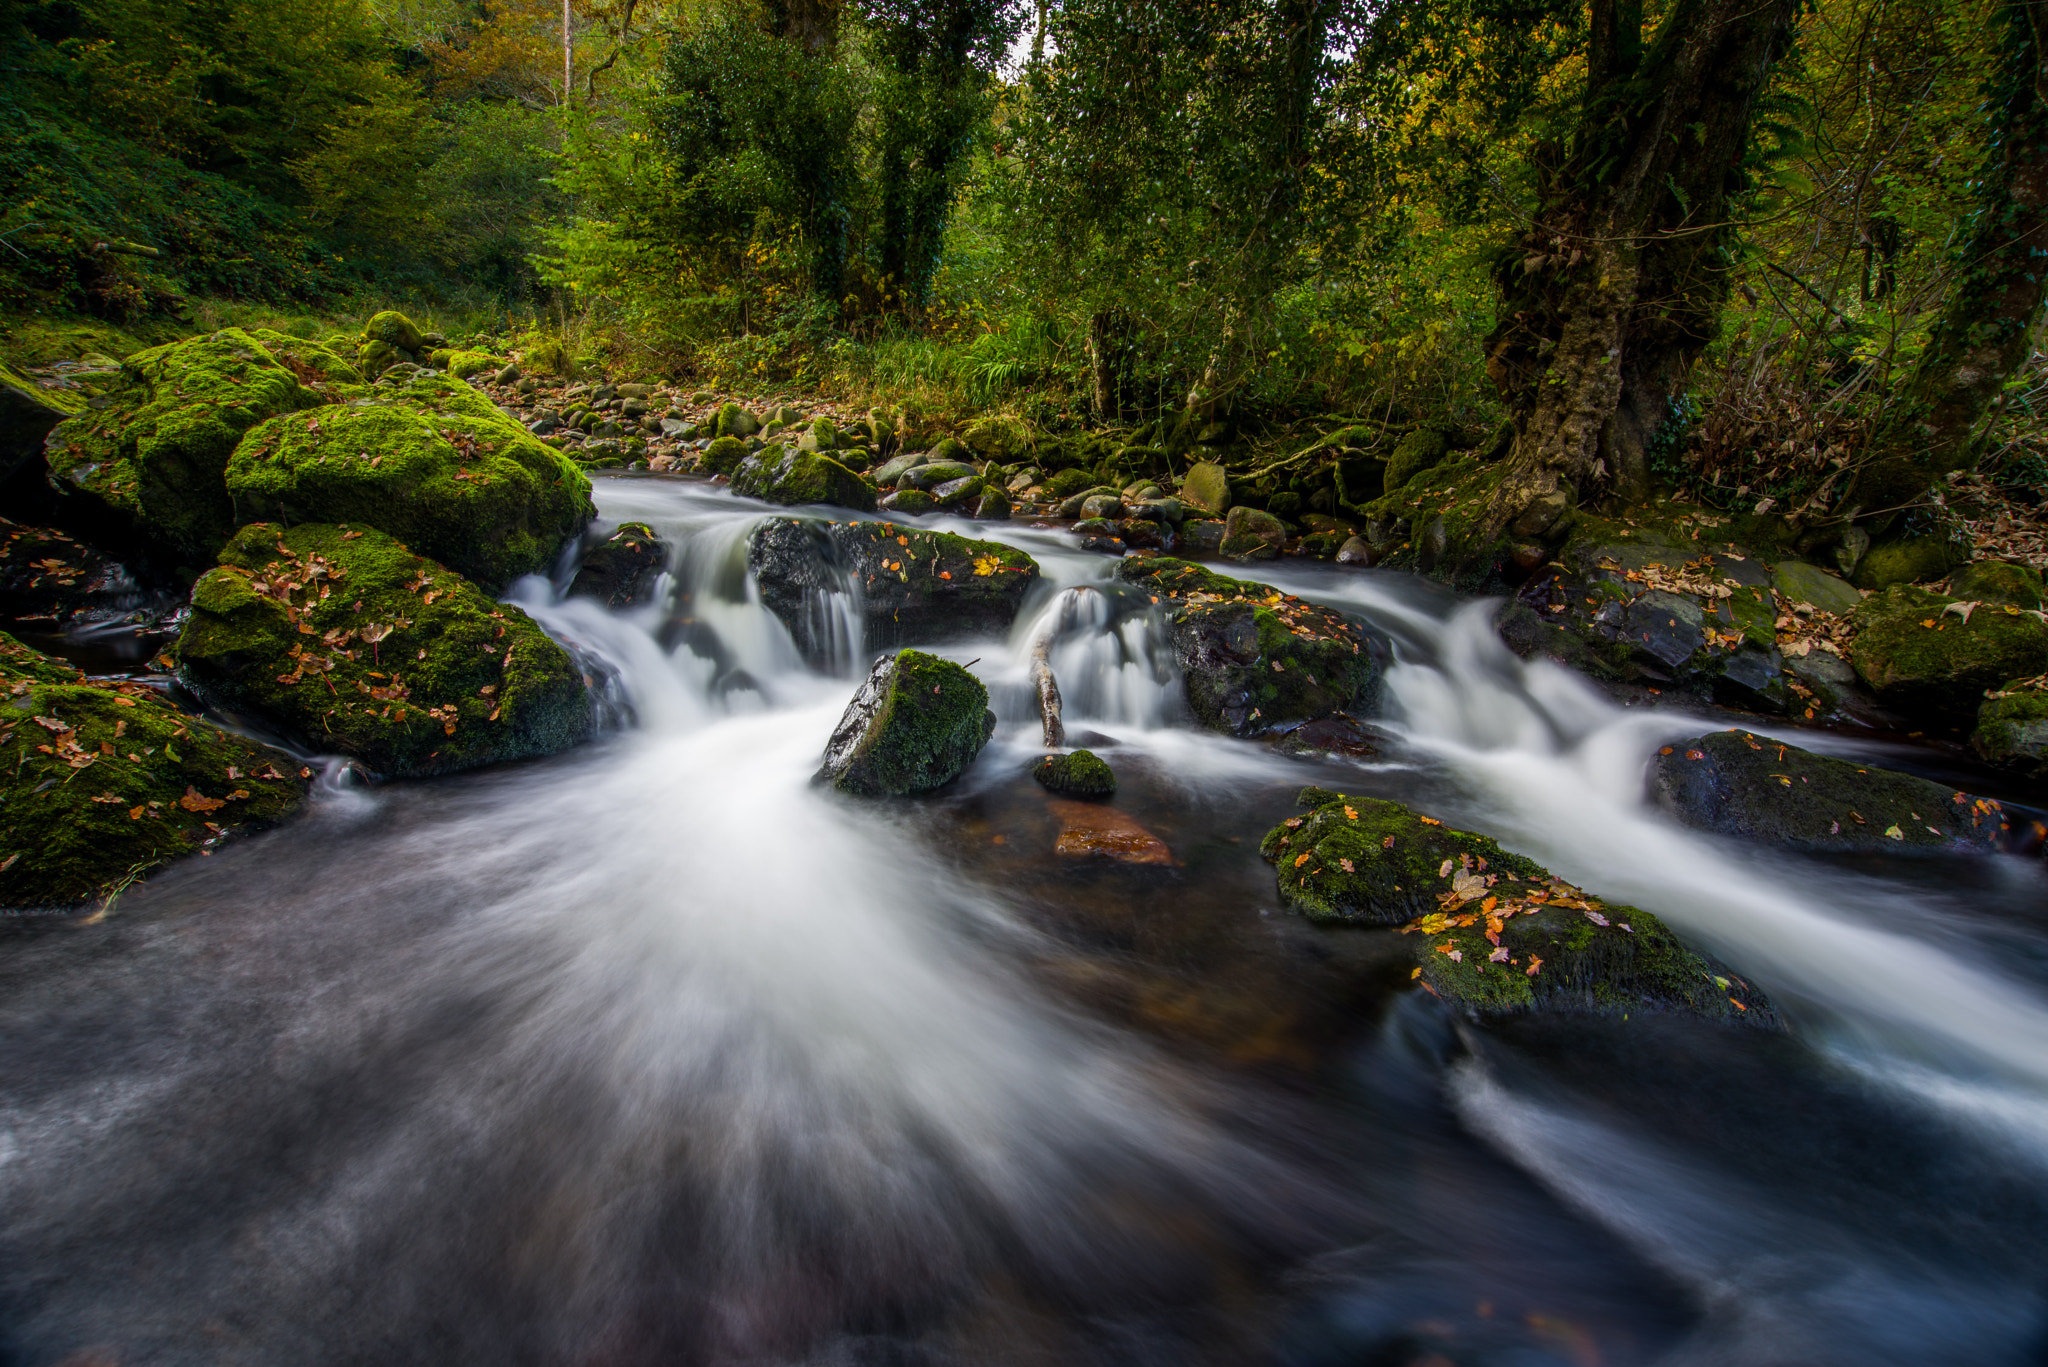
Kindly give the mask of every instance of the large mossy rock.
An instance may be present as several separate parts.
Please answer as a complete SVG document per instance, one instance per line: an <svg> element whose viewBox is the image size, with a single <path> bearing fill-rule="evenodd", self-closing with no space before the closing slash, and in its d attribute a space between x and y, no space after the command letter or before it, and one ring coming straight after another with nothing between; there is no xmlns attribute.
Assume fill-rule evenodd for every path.
<svg viewBox="0 0 2048 1367"><path fill-rule="evenodd" d="M2038 614L2012 607L1985 605L1970 609L1966 620L1958 601L1912 585L1898 584L1866 598L1851 617L1857 631L1849 656L1859 676L1886 706L1927 725L1955 728L1971 726L1986 692L2010 680L2048 672L2048 625Z"/></svg>
<svg viewBox="0 0 2048 1367"><path fill-rule="evenodd" d="M48 434L60 423L83 412L87 404L82 394L44 388L32 378L0 363L0 483L41 457Z"/></svg>
<svg viewBox="0 0 2048 1367"><path fill-rule="evenodd" d="M828 456L775 445L767 447L744 460L732 474L731 488L736 494L790 506L827 505L872 513L877 505L877 492L873 484Z"/></svg>
<svg viewBox="0 0 2048 1367"><path fill-rule="evenodd" d="M1990 851L2000 848L2009 826L2000 804L1910 775L1814 753L1733 728L1662 747L1649 766L1648 786L1653 801L1686 825L1755 842L1808 850L1966 849Z"/></svg>
<svg viewBox="0 0 2048 1367"><path fill-rule="evenodd" d="M1535 1011L1574 1011L1613 1014L1659 1011L1762 1024L1775 1023L1774 1011L1760 994L1718 964L1686 947L1652 914L1590 896L1483 836L1456 830L1397 803L1309 789L1300 796L1309 814L1289 820L1267 834L1260 851L1277 868L1281 898L1292 909L1317 922L1397 926L1413 940L1414 976L1439 997L1483 1016Z"/></svg>
<svg viewBox="0 0 2048 1367"><path fill-rule="evenodd" d="M1440 464L1451 449L1449 440L1442 432L1431 429L1418 429L1407 434L1397 443L1384 468L1383 493L1392 495L1404 488L1413 477Z"/></svg>
<svg viewBox="0 0 2048 1367"><path fill-rule="evenodd" d="M406 314L393 310L386 310L373 315L365 324L362 335L366 340L380 343L399 350L416 354L422 350L424 343L424 333Z"/></svg>
<svg viewBox="0 0 2048 1367"><path fill-rule="evenodd" d="M370 394L367 379L353 361L329 346L269 329L249 329L249 335L296 376L303 388L321 403L332 403Z"/></svg>
<svg viewBox="0 0 2048 1367"><path fill-rule="evenodd" d="M1974 601L2037 611L2048 605L2044 600L2044 586L2041 572L2019 564L1993 560L1984 560L1970 563L1954 573L1949 581L1948 595L1959 601Z"/></svg>
<svg viewBox="0 0 2048 1367"><path fill-rule="evenodd" d="M1203 461L1190 467L1179 486L1179 497L1185 502L1213 516L1222 516L1230 510L1232 495L1225 466Z"/></svg>
<svg viewBox="0 0 2048 1367"><path fill-rule="evenodd" d="M198 581L178 649L187 678L198 691L228 709L260 713L319 747L352 755L378 774L395 777L454 771L565 749L589 737L593 714L580 671L567 653L517 608L494 603L458 573L412 552L378 530L314 523L291 528L257 523L240 530L220 555L221 564Z"/></svg>
<svg viewBox="0 0 2048 1367"><path fill-rule="evenodd" d="M224 475L235 513L241 521L344 523L376 527L494 592L524 574L546 571L563 544L594 516L588 480L567 458L539 441L466 383L450 377L424 373L401 385L379 385L374 399L329 406L268 421L251 430L235 450Z"/></svg>
<svg viewBox="0 0 2048 1367"><path fill-rule="evenodd" d="M2018 770L2034 778L2048 778L2048 675L2009 682L1981 705L1970 743L1977 753L1990 762Z"/></svg>
<svg viewBox="0 0 2048 1367"><path fill-rule="evenodd" d="M1903 538L1872 546L1855 566L1854 582L1859 588L1881 590L1896 584L1909 584L1941 580L1967 560L1967 552L1944 536L1930 534Z"/></svg>
<svg viewBox="0 0 2048 1367"><path fill-rule="evenodd" d="M308 775L289 757L180 712L142 685L92 686L73 668L0 634L0 908L64 906L108 895L159 864L216 843L224 836L279 821L302 805Z"/></svg>
<svg viewBox="0 0 2048 1367"><path fill-rule="evenodd" d="M971 424L962 432L959 440L978 460L1009 463L1022 459L1029 453L1032 445L1030 430L1021 419L994 415L982 417Z"/></svg>
<svg viewBox="0 0 2048 1367"><path fill-rule="evenodd" d="M913 649L877 660L832 734L816 781L857 796L893 796L928 791L951 781L972 764L996 726L985 687L962 666Z"/></svg>
<svg viewBox="0 0 2048 1367"><path fill-rule="evenodd" d="M1244 737L1283 729L1339 713L1369 714L1376 706L1388 652L1386 641L1358 620L1285 594L1266 585L1218 576L1195 564L1164 556L1120 561L1117 578L1150 594L1167 612L1176 655L1184 673L1188 700L1197 720L1206 728Z"/></svg>
<svg viewBox="0 0 2048 1367"><path fill-rule="evenodd" d="M750 534L748 564L764 603L789 629L801 654L815 665L830 661L834 647L829 616L820 610L822 595L857 588L865 644L874 647L926 644L1006 633L1040 572L1030 556L1010 546L880 522L835 523L777 516L760 522Z"/></svg>
<svg viewBox="0 0 2048 1367"><path fill-rule="evenodd" d="M223 477L229 458L245 433L267 420L320 402L247 331L228 329L136 353L123 364L123 380L107 407L69 419L50 433L45 450L52 479L74 509L74 520L99 544L122 559L167 577L186 578L204 568L237 524Z"/></svg>

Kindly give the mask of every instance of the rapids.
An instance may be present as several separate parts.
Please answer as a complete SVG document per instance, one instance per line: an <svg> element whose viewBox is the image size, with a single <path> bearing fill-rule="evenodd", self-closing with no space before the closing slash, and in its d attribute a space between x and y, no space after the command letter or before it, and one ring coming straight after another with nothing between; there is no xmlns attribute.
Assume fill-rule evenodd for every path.
<svg viewBox="0 0 2048 1367"><path fill-rule="evenodd" d="M1198 1363L1598 1365L2040 1363L2048 1343L2048 878L2039 859L1830 860L1766 852L1680 830L1641 801L1644 758L1705 724L1677 710L1622 709L1559 667L1515 660L1492 633L1489 610L1402 575L1275 564L1262 578L1375 621L1396 643L1383 754L1372 762L1308 761L1192 730L1157 610L1059 532L939 522L1027 549L1045 573L1008 638L943 647L987 682L1001 725L972 771L931 799L863 806L809 786L822 745L868 659L852 584L809 604L832 667L809 669L746 575L746 531L766 511L696 482L614 477L596 489L605 522L646 521L676 549L658 602L612 613L536 577L509 595L585 661L614 727L582 751L450 780L369 789L336 762L306 818L152 877L101 923L17 927L0 966L0 1364L286 1363ZM1364 936L1317 931L1282 913L1256 843L1306 782L1401 799L1498 838L1600 894L1647 907L1769 989L1792 1024L1784 1036L1673 1021L1529 1019L1475 1032L1400 989ZM1027 664L1048 635L1070 735L1116 765L1124 807L1174 849L1175 868L1075 867L1052 859ZM1802 731L1799 742L1925 768L1924 752Z"/></svg>

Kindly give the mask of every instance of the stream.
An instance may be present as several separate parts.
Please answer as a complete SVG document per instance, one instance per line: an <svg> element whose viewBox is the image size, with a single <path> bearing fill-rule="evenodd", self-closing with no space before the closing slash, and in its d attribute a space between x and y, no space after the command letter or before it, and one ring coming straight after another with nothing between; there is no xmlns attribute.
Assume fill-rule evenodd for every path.
<svg viewBox="0 0 2048 1367"><path fill-rule="evenodd" d="M1405 575L1284 561L1245 573L1369 619L1396 642L1378 756L1303 759L1193 729L1158 610L1060 531L922 519L1028 550L1044 572L1008 637L935 646L988 685L998 730L968 774L928 798L863 804L810 785L825 741L872 655L846 594L813 603L832 667L809 669L746 575L746 532L770 511L698 482L621 476L596 482L603 526L644 520L675 549L657 602L612 613L536 577L509 596L584 659L615 725L579 751L446 780L370 788L333 761L306 817L153 875L103 923L14 930L0 963L0 1367L166 1364L1299 1364L1303 1367L1741 1367L2048 1362L2048 866L2035 857L1818 858L1758 849L1684 830L1643 803L1642 767L1657 746L1726 722L1621 705L1556 665L1517 661L1493 633L1491 609ZM1675 1018L1526 1017L1475 1030L1434 1007L1378 933L1320 930L1283 911L1257 843L1306 784L1400 800L1522 852L1599 895L1648 908L1771 993L1788 1031L1736 1030ZM1070 739L1113 763L1121 808L1173 850L1171 867L1055 858L1047 797L1026 772L1042 750L1027 668L1048 631ZM1784 729L1804 746L1937 773L1930 753L1878 738Z"/></svg>

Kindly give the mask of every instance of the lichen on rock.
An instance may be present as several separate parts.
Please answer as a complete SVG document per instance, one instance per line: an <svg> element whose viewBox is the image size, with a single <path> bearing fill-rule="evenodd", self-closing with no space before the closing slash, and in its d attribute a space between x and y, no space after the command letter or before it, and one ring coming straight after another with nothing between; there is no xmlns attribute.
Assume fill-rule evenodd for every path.
<svg viewBox="0 0 2048 1367"><path fill-rule="evenodd" d="M257 523L240 530L221 554L221 564L198 581L178 648L186 676L196 689L225 708L262 714L315 745L354 756L379 775L408 776L452 771L565 749L590 735L593 715L580 672L567 653L518 609L493 602L455 571L413 553L379 530L313 523L288 529Z"/></svg>
<svg viewBox="0 0 2048 1367"><path fill-rule="evenodd" d="M142 684L91 685L79 672L0 633L0 907L60 907L111 894L155 866L219 842L233 833L272 824L297 809L305 798L307 773L290 757L180 712Z"/></svg>

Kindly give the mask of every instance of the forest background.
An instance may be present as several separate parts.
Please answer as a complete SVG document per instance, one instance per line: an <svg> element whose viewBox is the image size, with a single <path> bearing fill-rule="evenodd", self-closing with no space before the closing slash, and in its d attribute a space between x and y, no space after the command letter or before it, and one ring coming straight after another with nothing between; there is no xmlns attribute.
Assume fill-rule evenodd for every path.
<svg viewBox="0 0 2048 1367"><path fill-rule="evenodd" d="M1186 4L963 0L0 0L0 298L10 358L28 364L246 321L310 337L394 304L442 330L584 366L688 378L740 392L811 391L954 418L998 408L1048 430L1194 414L1256 432L1340 419L1395 436L1421 425L1482 447L1511 415L1526 429L1562 376L1559 336L1585 253L1549 225L1600 213L1642 112L1680 86L1663 40L1724 22L1715 0L1386 0L1210 0ZM1628 478L1732 512L1843 511L1855 480L1927 405L1913 381L1981 280L1987 224L2014 211L2000 187L2039 58L2024 0L1820 0L1781 5L1729 128L1682 117L1650 186L1657 213L1703 226L1639 230L1687 254L1661 266L1667 371L1640 383L1633 474L1588 437L1573 497ZM2009 360L1968 415L1969 440L1885 500L1926 530L1943 516L1926 478L1962 467L2028 504L2048 490L2036 281Z"/></svg>

